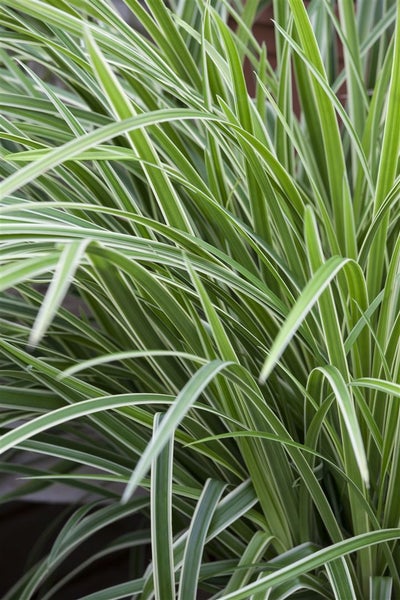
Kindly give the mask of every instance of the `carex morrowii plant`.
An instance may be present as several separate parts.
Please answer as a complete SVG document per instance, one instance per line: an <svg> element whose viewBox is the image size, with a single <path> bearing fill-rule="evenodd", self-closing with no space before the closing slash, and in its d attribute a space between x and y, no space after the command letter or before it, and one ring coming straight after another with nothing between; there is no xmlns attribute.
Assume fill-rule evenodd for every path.
<svg viewBox="0 0 400 600"><path fill-rule="evenodd" d="M1 0L0 95L1 181L1 434L2 469L23 479L1 501L5 503L59 481L98 495L95 504L77 506L46 557L39 559L6 595L6 600L54 599L66 583L100 558L127 547L135 557L151 546L151 562L90 599L136 598L142 600L326 598L374 600L400 598L400 488L399 275L400 9L398 1L274 0L276 67L251 32L260 1L123 0L136 25L123 21L111 0ZM145 516L148 529L128 532L62 578L56 569L97 531L133 513ZM13 460L20 451L51 457L53 466L29 471ZM244 75L244 63L254 79L255 93L248 93Z"/></svg>

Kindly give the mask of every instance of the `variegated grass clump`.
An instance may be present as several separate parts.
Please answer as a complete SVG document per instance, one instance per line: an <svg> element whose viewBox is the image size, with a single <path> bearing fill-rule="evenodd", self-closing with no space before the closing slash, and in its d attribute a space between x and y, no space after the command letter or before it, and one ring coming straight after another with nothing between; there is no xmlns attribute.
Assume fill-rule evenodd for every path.
<svg viewBox="0 0 400 600"><path fill-rule="evenodd" d="M175 0L123 0L142 28L130 28L108 0L1 0L0 78L2 319L1 362L2 469L25 477L3 503L58 481L98 494L97 505L77 509L55 541L51 554L26 572L5 599L51 598L85 567L84 563L63 580L53 576L59 566L96 531L133 513L149 516L149 532L129 531L122 544L138 555L151 543L152 564L115 586L86 597L92 600L120 598L194 600L199 593L218 600L308 598L389 600L400 596L400 479L399 224L400 38L398 1L357 1L274 1L277 66L272 70L266 47L259 45L250 31L261 1ZM29 472L12 461L19 450L54 457L52 470ZM249 96L242 70L246 58L255 74L256 97ZM122 545L117 539L115 545L92 556L90 562ZM69 310L64 298L74 298L79 310ZM338 47L343 47L344 66L337 65ZM238 25L234 31L226 25L228 16ZM121 494L107 482L123 484Z"/></svg>

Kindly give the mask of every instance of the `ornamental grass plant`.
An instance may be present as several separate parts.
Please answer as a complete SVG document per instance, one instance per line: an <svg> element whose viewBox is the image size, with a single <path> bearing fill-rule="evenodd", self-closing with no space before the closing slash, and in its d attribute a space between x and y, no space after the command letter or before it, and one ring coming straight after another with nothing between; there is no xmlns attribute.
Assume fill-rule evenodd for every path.
<svg viewBox="0 0 400 600"><path fill-rule="evenodd" d="M127 547L134 559L151 546L151 562L139 571L134 560L129 578L84 600L284 599L386 600L400 598L400 298L400 175L400 6L398 1L273 0L278 65L272 69L267 48L253 37L252 24L263 4L258 0L145 0L123 0L141 27L131 28L109 0L0 0L1 301L1 471L16 474L16 488L0 499L7 503L57 482L96 494L96 501L71 507L71 517L52 542L51 552L28 569L3 600L53 599L88 564L81 564L61 579L57 569L96 532L129 515L144 515L149 530L132 530L91 555L90 563ZM14 460L22 451L51 458L50 467L29 470ZM251 98L242 72L245 60L254 74L256 92ZM73 298L79 310L69 310L67 299Z"/></svg>

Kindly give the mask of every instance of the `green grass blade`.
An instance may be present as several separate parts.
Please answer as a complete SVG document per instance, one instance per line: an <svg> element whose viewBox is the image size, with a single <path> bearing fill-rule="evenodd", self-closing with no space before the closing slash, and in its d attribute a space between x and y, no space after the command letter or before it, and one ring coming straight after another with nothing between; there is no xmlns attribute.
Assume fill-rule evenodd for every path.
<svg viewBox="0 0 400 600"><path fill-rule="evenodd" d="M265 576L261 578L256 582L249 584L243 588L227 595L223 595L220 600L244 600L251 594L261 591L265 592L272 587L301 575L321 566L328 562L342 557L352 552L358 551L367 548L372 545L398 539L400 538L400 529L383 529L383 530L366 533L343 541L318 551L309 557L300 560L270 575Z"/></svg>
<svg viewBox="0 0 400 600"><path fill-rule="evenodd" d="M355 238L354 223L345 219L344 215L351 214L351 209L346 205L350 203L350 195L343 148L337 121L332 104L324 91L316 81L312 80L312 87L314 92L317 112L321 127L321 131L324 142L323 146L328 177L331 203L336 225L336 230L341 250L344 253L350 252L350 256L354 256L354 244ZM290 4L293 14L294 21L300 40L301 45L309 62L314 66L324 79L326 78L325 70L313 29L302 0L290 0Z"/></svg>
<svg viewBox="0 0 400 600"><path fill-rule="evenodd" d="M55 269L54 275L46 293L45 297L31 331L28 344L33 348L37 346L45 334L65 297L74 278L76 271L79 267L86 249L88 242L84 240L73 242L65 246L61 253L59 261Z"/></svg>
<svg viewBox="0 0 400 600"><path fill-rule="evenodd" d="M153 571L154 585L155 600L173 600L175 596L175 583L173 559L172 538L172 480L173 458L173 438L169 442L153 462L151 474L151 508L152 540ZM158 413L154 416L153 436L157 437L157 432L162 421L162 415Z"/></svg>
<svg viewBox="0 0 400 600"><path fill-rule="evenodd" d="M353 584L349 570L344 559L342 557L341 559L327 563L325 567L334 595L335 600L341 600L345 598L351 600L356 600L357 596Z"/></svg>
<svg viewBox="0 0 400 600"><path fill-rule="evenodd" d="M260 375L260 381L265 382L303 321L323 292L338 273L350 260L337 257L333 257L325 262L315 273L306 286L290 312L271 348Z"/></svg>
<svg viewBox="0 0 400 600"><path fill-rule="evenodd" d="M224 483L219 481L208 479L203 489L202 494L196 506L196 509L191 521L184 553L178 596L179 600L197 600L198 577L205 543L210 524L222 493L225 487Z"/></svg>
<svg viewBox="0 0 400 600"><path fill-rule="evenodd" d="M391 600L393 597L393 582L391 578L387 577L372 577L370 585L370 593L369 600Z"/></svg>
<svg viewBox="0 0 400 600"><path fill-rule="evenodd" d="M177 426L181 421L206 387L213 380L217 374L232 363L216 360L204 366L191 378L178 395L173 405L166 414L158 431L158 435L151 441L137 464L129 482L123 494L122 501L127 502L132 495L135 489L145 475L154 459L172 436Z"/></svg>
<svg viewBox="0 0 400 600"><path fill-rule="evenodd" d="M343 418L354 454L363 480L367 487L369 486L369 476L367 459L358 419L355 408L354 402L344 379L340 371L331 365L317 368L328 380L333 390Z"/></svg>
<svg viewBox="0 0 400 600"><path fill-rule="evenodd" d="M29 279L33 279L39 275L46 273L56 266L59 259L59 253L52 253L45 256L26 258L22 261L14 261L7 265L2 267L1 279L0 284L0 289L3 291L16 286L20 283Z"/></svg>
<svg viewBox="0 0 400 600"><path fill-rule="evenodd" d="M224 590L224 594L228 594L246 585L256 571L256 567L254 565L260 562L267 549L271 542L271 537L261 531L257 531L251 540L239 562L237 571L234 572L227 585Z"/></svg>
<svg viewBox="0 0 400 600"><path fill-rule="evenodd" d="M4 434L0 438L0 453L4 453L7 450L16 446L22 442L29 439L38 434L56 426L78 418L113 409L131 405L137 405L155 402L156 403L167 403L172 401L171 396L164 396L157 394L123 394L119 396L110 396L94 399L86 400L79 403L63 407L43 415L12 430Z"/></svg>
<svg viewBox="0 0 400 600"><path fill-rule="evenodd" d="M142 591L144 583L144 577L133 581L131 581L106 588L98 592L82 596L80 600L122 600L128 596L139 594Z"/></svg>
<svg viewBox="0 0 400 600"><path fill-rule="evenodd" d="M400 129L400 113L399 109L400 87L400 6L397 2L397 15L394 39L394 49L390 85L387 97L387 109L382 143L380 153L378 176L374 201L374 215L378 212L391 188L398 172L398 164L400 149L400 137L397 133ZM389 215L386 215L371 249L367 274L369 291L373 298L377 293L382 280Z"/></svg>
<svg viewBox="0 0 400 600"><path fill-rule="evenodd" d="M77 155L82 152L122 134L166 121L181 120L186 118L207 119L216 118L203 112L183 109L161 109L154 112L131 117L118 122L112 123L69 142L53 150L43 157L21 169L0 183L0 198L4 198L41 175L68 160L72 159Z"/></svg>

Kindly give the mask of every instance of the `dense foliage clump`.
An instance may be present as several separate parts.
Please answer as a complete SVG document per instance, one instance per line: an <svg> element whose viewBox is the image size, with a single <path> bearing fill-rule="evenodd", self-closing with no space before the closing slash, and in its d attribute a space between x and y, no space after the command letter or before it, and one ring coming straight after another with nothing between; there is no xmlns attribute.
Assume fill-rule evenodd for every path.
<svg viewBox="0 0 400 600"><path fill-rule="evenodd" d="M87 566L83 563L62 579L57 570L92 534L131 514L144 515L149 530L131 531L91 557L90 562L124 548L139 557L149 545L152 561L142 569L133 561L129 579L90 596L90 600L132 598L165 600L267 598L387 599L400 597L400 428L400 314L399 157L400 39L398 2L350 2L274 0L277 67L271 67L267 48L250 33L261 1L177 0L124 0L139 27L130 27L109 0L1 0L0 9L1 261L1 449L4 469L30 477L1 500L6 503L59 481L97 496L95 505L79 506L53 543L52 552L32 567L7 595L6 599L52 598ZM23 450L52 458L52 468L29 472L13 460ZM254 74L255 96L249 95L242 67L246 63Z"/></svg>

